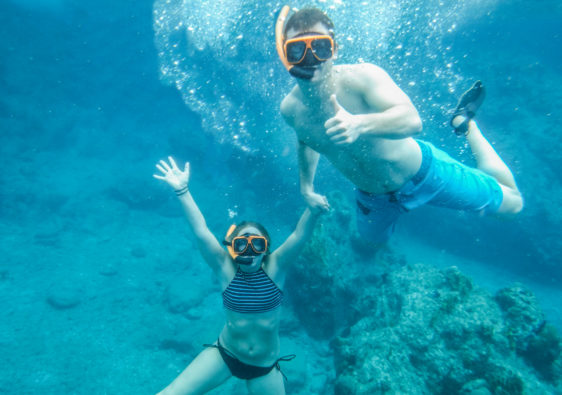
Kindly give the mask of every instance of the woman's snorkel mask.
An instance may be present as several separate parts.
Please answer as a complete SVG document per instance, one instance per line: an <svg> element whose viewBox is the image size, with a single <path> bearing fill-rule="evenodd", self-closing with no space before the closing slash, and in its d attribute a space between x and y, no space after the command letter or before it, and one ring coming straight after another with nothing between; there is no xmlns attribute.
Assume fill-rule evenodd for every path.
<svg viewBox="0 0 562 395"><path fill-rule="evenodd" d="M317 33L304 33L287 40L284 33L285 22L290 11L290 7L285 5L280 12L275 27L276 43L276 47L280 60L292 76L303 79L312 79L314 73L320 66L324 62L333 57L335 49L335 44L331 36Z"/></svg>
<svg viewBox="0 0 562 395"><path fill-rule="evenodd" d="M237 225L233 224L228 230L223 243L227 248L230 255L237 264L246 265L251 265L256 257L267 253L268 249L268 241L266 237L259 235L243 235L234 237L234 235Z"/></svg>

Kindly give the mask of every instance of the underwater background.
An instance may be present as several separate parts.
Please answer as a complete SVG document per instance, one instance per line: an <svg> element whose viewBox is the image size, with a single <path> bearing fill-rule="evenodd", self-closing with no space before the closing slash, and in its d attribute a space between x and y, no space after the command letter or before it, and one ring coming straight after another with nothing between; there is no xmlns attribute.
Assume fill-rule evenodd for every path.
<svg viewBox="0 0 562 395"><path fill-rule="evenodd" d="M279 104L294 82L276 57L273 26L283 1L132 1L6 0L0 7L0 394L150 394L164 388L220 332L223 322L219 285L193 245L180 206L167 186L152 177L155 163L171 154L179 162L191 162L191 190L214 234L221 239L231 223L250 218L266 225L274 244L289 235L305 205L299 194L295 135L279 116ZM453 134L447 122L460 94L479 78L487 86L487 98L478 114L479 125L512 170L525 199L525 211L508 220L425 206L403 217L389 247L375 256L357 242L352 185L321 159L315 182L317 192L327 194L334 209L324 220L287 282L288 300L281 329L282 354L297 353L297 359L282 366L288 377L287 394L444 393L561 393L560 332L562 328L562 182L561 46L562 3L556 0L370 1L320 0L290 3L294 8L312 4L325 10L335 23L339 63L372 62L386 69L417 107L425 126L422 137L469 165L474 163L465 142ZM233 378L212 394L246 393L244 384Z"/></svg>

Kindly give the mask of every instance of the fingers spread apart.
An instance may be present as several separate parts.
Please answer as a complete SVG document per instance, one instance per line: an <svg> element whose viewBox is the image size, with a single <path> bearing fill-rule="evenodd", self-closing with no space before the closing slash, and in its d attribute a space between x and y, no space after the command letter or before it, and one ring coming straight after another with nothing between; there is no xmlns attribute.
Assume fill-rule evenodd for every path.
<svg viewBox="0 0 562 395"><path fill-rule="evenodd" d="M167 174L168 171L162 166L160 164L156 164L157 169L160 170L160 173L161 171L164 175Z"/></svg>
<svg viewBox="0 0 562 395"><path fill-rule="evenodd" d="M160 163L163 168L165 168L167 172L170 172L171 170L170 166L163 160L160 160Z"/></svg>
<svg viewBox="0 0 562 395"><path fill-rule="evenodd" d="M173 158L170 155L168 158L171 165L171 168L175 170L178 169L177 165Z"/></svg>
<svg viewBox="0 0 562 395"><path fill-rule="evenodd" d="M332 117L326 121L324 125L325 129L329 129L342 124L342 120L340 118L336 117Z"/></svg>

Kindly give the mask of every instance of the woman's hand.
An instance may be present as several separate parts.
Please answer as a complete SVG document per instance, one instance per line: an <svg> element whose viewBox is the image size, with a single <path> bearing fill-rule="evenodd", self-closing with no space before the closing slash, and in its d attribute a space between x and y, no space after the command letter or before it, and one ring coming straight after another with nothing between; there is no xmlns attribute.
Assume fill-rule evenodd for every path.
<svg viewBox="0 0 562 395"><path fill-rule="evenodd" d="M170 163L168 163L162 160L155 165L158 169L163 175L154 174L153 176L158 179L163 180L169 184L174 190L179 191L185 189L187 190L188 182L189 182L190 170L189 162L186 162L184 169L184 172L180 170L171 156L169 156L168 159Z"/></svg>

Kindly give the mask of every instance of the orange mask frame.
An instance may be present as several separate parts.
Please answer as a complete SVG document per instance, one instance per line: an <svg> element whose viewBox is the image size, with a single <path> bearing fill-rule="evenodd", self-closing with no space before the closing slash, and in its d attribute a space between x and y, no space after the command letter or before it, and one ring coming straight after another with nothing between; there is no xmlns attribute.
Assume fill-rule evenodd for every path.
<svg viewBox="0 0 562 395"><path fill-rule="evenodd" d="M300 63L305 57L308 50L310 50L314 57L319 61L326 61L334 56L334 52L335 46L333 38L329 35L311 35L307 36L296 37L291 39L286 40L284 44L284 53L285 59L289 65L296 65ZM306 46L301 58L298 61L294 62L289 61L287 57L287 47L291 44L297 42L304 42ZM330 56L326 58L322 58L317 55L315 51L312 47L312 42L319 39L324 40L326 39L330 41L331 47L331 51Z"/></svg>
<svg viewBox="0 0 562 395"><path fill-rule="evenodd" d="M236 241L242 239L246 241L246 247L241 251L235 251L236 254L241 255L243 255L250 247L255 253L260 254L265 253L267 250L268 245L267 240L264 236L250 235L252 236L238 236L233 238L231 244L231 246L234 252L234 246ZM259 240L263 240L264 244L264 248L263 251L257 251L255 246L254 245L253 241L257 239Z"/></svg>
<svg viewBox="0 0 562 395"><path fill-rule="evenodd" d="M236 224L232 224L229 228L224 239L223 244L226 246L229 253L232 258L235 259L248 249L248 247L252 248L256 253L266 253L269 247L268 239L263 236L240 236L232 237L232 235L237 226ZM240 253L236 252L233 247L234 241L241 238L248 240L248 245L245 250ZM256 251L251 241L255 238L263 238L265 242L265 251L261 252Z"/></svg>

